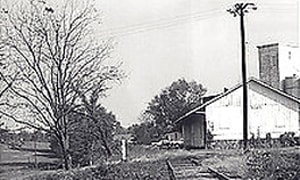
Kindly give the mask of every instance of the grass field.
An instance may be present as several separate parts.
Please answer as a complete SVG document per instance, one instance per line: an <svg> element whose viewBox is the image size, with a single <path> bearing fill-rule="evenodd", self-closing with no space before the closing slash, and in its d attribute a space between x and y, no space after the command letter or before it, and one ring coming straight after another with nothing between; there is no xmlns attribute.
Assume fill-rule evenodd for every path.
<svg viewBox="0 0 300 180"><path fill-rule="evenodd" d="M34 170L35 162L40 166L44 166L45 169L47 166L53 164L57 159L51 157L49 143L39 142L36 143L36 150L33 142L25 142L21 147L15 148L9 148L9 146L5 144L0 144L0 179L21 179L22 175L27 174L34 173L38 170Z"/></svg>
<svg viewBox="0 0 300 180"><path fill-rule="evenodd" d="M105 167L101 165L76 169L67 172L51 170L47 171L36 170L29 168L35 156L34 155L32 149L32 143L28 143L20 150L12 150L7 148L7 146L1 145L1 149L4 153L1 161L2 165L0 169L0 179L47 179L55 177L54 179L96 179L101 173L105 172L107 179L129 179L168 179L168 175L166 170L166 160L170 160L171 163L176 164L188 163L191 159L195 159L200 162L202 166L209 166L219 171L243 177L248 174L249 167L247 167L245 159L250 152L246 153L241 150L196 150L172 149L168 150L155 148L150 146L144 146L140 145L128 147L128 161L121 163L111 163ZM278 151L285 156L292 153L296 159L300 157L300 147L294 147L292 148L268 149L267 152ZM51 163L56 160L45 156L37 156L37 162ZM40 144L38 153L47 154L48 144ZM298 161L293 161L294 165L300 167ZM278 161L279 166L283 161ZM287 167L291 167L291 164L287 164ZM286 168L283 165L282 168Z"/></svg>

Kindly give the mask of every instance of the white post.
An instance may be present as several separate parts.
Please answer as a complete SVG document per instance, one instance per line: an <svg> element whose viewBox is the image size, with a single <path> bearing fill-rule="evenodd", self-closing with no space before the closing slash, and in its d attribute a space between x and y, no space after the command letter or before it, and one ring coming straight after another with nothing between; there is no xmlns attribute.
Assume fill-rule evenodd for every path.
<svg viewBox="0 0 300 180"><path fill-rule="evenodd" d="M122 161L126 161L127 159L127 141L124 139L122 139L121 143L122 141Z"/></svg>

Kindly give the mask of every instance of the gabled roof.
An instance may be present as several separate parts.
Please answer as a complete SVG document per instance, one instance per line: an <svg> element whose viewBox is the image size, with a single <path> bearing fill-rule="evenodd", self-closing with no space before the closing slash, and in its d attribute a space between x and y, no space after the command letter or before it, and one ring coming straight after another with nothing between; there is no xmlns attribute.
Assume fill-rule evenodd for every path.
<svg viewBox="0 0 300 180"><path fill-rule="evenodd" d="M222 93L218 96L207 102L201 105L190 111L176 120L175 123L178 123L190 115L194 113L199 111L208 105L220 99L225 96L242 87L242 83L240 83L235 86L227 91ZM251 81L252 82L256 83L274 92L291 100L299 104L300 104L300 100L295 97L288 94L265 83L253 77L252 77L248 79L247 83L248 85Z"/></svg>

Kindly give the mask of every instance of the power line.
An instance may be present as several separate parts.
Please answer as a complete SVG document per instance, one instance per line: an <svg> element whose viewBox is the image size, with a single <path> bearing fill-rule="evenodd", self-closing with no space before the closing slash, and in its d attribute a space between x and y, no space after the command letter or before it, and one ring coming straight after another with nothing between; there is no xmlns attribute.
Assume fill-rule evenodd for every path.
<svg viewBox="0 0 300 180"><path fill-rule="evenodd" d="M292 6L298 4L296 3L285 3L287 2L279 3L277 2L273 3L266 3L262 2L264 3L259 3L259 5L270 5L274 6L272 5L277 6L275 5L284 6Z"/></svg>
<svg viewBox="0 0 300 180"><path fill-rule="evenodd" d="M170 18L163 18L151 21L149 21L132 25L114 28L111 30L105 30L91 33L93 34L103 36L101 35L122 36L126 36L149 31L161 29L168 28L179 25L207 19L221 15L223 11L219 9L210 9L208 10L195 12L193 13L187 13L179 15L174 16ZM268 11L271 13L291 13L290 9L295 8L294 6L290 6L291 4L283 3L279 4L275 3L277 4L263 4L262 5L267 5L266 8L260 8L266 11L259 11L262 13L268 13ZM272 5L270 6L268 8L268 5Z"/></svg>
<svg viewBox="0 0 300 180"><path fill-rule="evenodd" d="M192 23L192 21L189 22L190 21L186 21L179 23L167 24L162 26L154 27L146 29L142 29L134 32L130 32L122 34L118 34L118 36L123 36L135 34L149 31L163 29L169 28L183 24L190 23ZM198 21L201 20L210 19L208 18L198 18L193 20L196 20ZM215 15L214 17L216 17ZM211 16L210 18L212 18ZM194 22L196 21L193 21Z"/></svg>
<svg viewBox="0 0 300 180"><path fill-rule="evenodd" d="M114 36L121 36L130 35L138 33L143 32L159 29L166 28L182 24L187 23L192 20L202 20L207 19L218 16L219 15L223 12L219 9L211 9L209 10L204 11L200 11L193 13L188 13L179 15L169 18L163 18L156 20L132 25L123 27L114 28L112 31L106 30L95 32L92 34L99 35L103 35L110 34Z"/></svg>
<svg viewBox="0 0 300 180"><path fill-rule="evenodd" d="M155 30L168 28L188 23L192 23L196 21L209 19L215 17L222 15L222 11L215 11L214 13L197 15L188 17L189 16L182 18L177 19L177 18L170 21L166 21L161 23L145 24L129 26L120 28L116 28L120 30L118 31L109 31L109 30L97 32L92 32L92 34L97 35L104 36L109 34L116 37L131 35L144 32Z"/></svg>
<svg viewBox="0 0 300 180"><path fill-rule="evenodd" d="M267 9L271 9L286 10L291 10L296 9L298 8L294 6L290 7L283 7L269 6L265 6L260 9L262 10Z"/></svg>
<svg viewBox="0 0 300 180"><path fill-rule="evenodd" d="M145 23L137 24L132 26L117 28L110 32L112 35L117 36L123 36L130 35L142 32L160 29L175 26L180 24L189 23L187 20L191 20L192 19L197 20L201 20L208 19L212 16L217 17L215 16L221 15L222 11L220 11L217 9L213 9L205 12L201 12L193 13L196 15L190 14L184 15L180 15L173 18L165 19L161 19L165 22L159 23L162 20L155 21L153 21L157 23ZM282 5L278 4L273 4L275 8L268 7L264 8L263 11L259 11L262 13L268 13L268 9L270 13L294 13L289 10L293 9L297 9L293 6L289 6L289 8L282 7ZM100 33L105 34L105 30L104 32L100 32ZM110 31L106 31L107 34ZM115 31L116 29L120 31ZM278 5L278 7L275 6ZM213 14L208 14L211 13ZM170 21L165 21L168 20Z"/></svg>
<svg viewBox="0 0 300 180"><path fill-rule="evenodd" d="M266 9L263 11L258 12L261 13L271 13L278 14L276 13L287 14L296 14L296 13L289 10L285 10L271 9Z"/></svg>
<svg viewBox="0 0 300 180"><path fill-rule="evenodd" d="M210 9L210 10L194 12L195 13L187 13L179 15L174 16L169 18L162 18L151 21L149 21L141 23L131 25L127 26L120 27L116 28L113 29L119 31L120 30L133 27L137 27L146 25L151 24L162 23L167 21L167 22L184 18L187 18L200 15L202 14L214 12L219 11L221 12L220 9Z"/></svg>
<svg viewBox="0 0 300 180"><path fill-rule="evenodd" d="M212 12L204 14L184 17L185 18L177 18L172 20L166 21L159 23L146 24L138 26L130 26L122 28L116 28L121 30L117 31L101 31L95 34L105 34L109 33L114 35L117 36L121 36L134 34L142 32L160 29L166 28L182 24L189 23L193 20L193 21L209 19L217 16L222 15L222 11L214 11L216 12Z"/></svg>

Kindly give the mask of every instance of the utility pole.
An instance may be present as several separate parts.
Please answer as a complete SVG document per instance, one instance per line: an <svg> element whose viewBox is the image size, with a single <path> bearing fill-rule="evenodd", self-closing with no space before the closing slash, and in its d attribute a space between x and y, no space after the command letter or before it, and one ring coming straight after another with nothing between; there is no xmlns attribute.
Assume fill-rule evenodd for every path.
<svg viewBox="0 0 300 180"><path fill-rule="evenodd" d="M254 3L236 3L232 9L228 9L227 11L232 14L233 14L234 17L239 16L240 18L240 23L241 41L242 65L242 77L243 97L243 148L245 149L247 148L248 134L248 99L247 80L247 70L246 65L245 36L244 16L247 13L251 10L256 10L257 8Z"/></svg>

